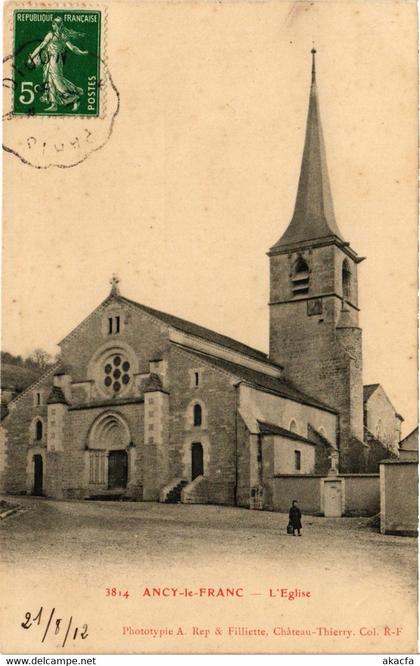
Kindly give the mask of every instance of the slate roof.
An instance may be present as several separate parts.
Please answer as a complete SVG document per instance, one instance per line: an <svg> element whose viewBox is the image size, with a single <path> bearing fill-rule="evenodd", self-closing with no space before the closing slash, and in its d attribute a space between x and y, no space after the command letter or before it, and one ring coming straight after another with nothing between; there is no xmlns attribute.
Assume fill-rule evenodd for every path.
<svg viewBox="0 0 420 666"><path fill-rule="evenodd" d="M309 433L313 435L318 441L322 442L322 444L337 451L338 451L338 449L336 445L328 440L328 439L311 424L309 422L308 427L308 429Z"/></svg>
<svg viewBox="0 0 420 666"><path fill-rule="evenodd" d="M71 366L63 364L60 360L58 363L57 369L53 372L55 376L59 376L72 373L72 369Z"/></svg>
<svg viewBox="0 0 420 666"><path fill-rule="evenodd" d="M405 450L418 450L418 426L400 441L399 448Z"/></svg>
<svg viewBox="0 0 420 666"><path fill-rule="evenodd" d="M47 400L47 404L68 404L64 394L61 388L59 387L53 386L51 391Z"/></svg>
<svg viewBox="0 0 420 666"><path fill-rule="evenodd" d="M231 338L199 325L164 312L155 309L122 296L118 296L118 300L124 301L157 318L174 328L183 332L199 337L203 339L223 346L256 359L267 361L268 357L264 352L255 349L245 344Z"/></svg>
<svg viewBox="0 0 420 666"><path fill-rule="evenodd" d="M162 383L160 378L157 374L153 373L151 373L149 377L147 379L145 383L144 389L144 393L149 392L158 391L162 391L163 387L162 388Z"/></svg>
<svg viewBox="0 0 420 666"><path fill-rule="evenodd" d="M363 400L365 403L376 390L380 385L381 384L375 383L377 384L364 385L363 388Z"/></svg>
<svg viewBox="0 0 420 666"><path fill-rule="evenodd" d="M259 429L262 435L279 435L294 440L303 442L315 446L315 443L300 435L292 432L288 430L274 424L263 422L258 420Z"/></svg>
<svg viewBox="0 0 420 666"><path fill-rule="evenodd" d="M140 404L144 403L144 397L132 397L130 398L117 398L101 400L93 401L85 403L80 403L69 407L69 411L80 411L85 410L96 409L104 407L113 407L130 404Z"/></svg>
<svg viewBox="0 0 420 666"><path fill-rule="evenodd" d="M418 465L418 461L413 459L413 460L409 459L405 460L403 460L399 458L395 459L391 458L392 459L387 459L379 460L380 464L395 464L399 465L408 464L414 464Z"/></svg>
<svg viewBox="0 0 420 666"><path fill-rule="evenodd" d="M305 141L298 187L294 211L291 222L277 243L271 248L270 252L304 241L327 238L337 238L343 242L335 217L328 173L318 100L315 72L315 52L313 49L312 78L310 92Z"/></svg>
<svg viewBox="0 0 420 666"><path fill-rule="evenodd" d="M303 393L288 380L274 377L263 372L240 365L231 361L210 355L173 342L175 346L180 347L218 368L226 371L236 376L241 380L251 385L282 397L290 399L300 403L316 407L337 414L336 410L322 402Z"/></svg>

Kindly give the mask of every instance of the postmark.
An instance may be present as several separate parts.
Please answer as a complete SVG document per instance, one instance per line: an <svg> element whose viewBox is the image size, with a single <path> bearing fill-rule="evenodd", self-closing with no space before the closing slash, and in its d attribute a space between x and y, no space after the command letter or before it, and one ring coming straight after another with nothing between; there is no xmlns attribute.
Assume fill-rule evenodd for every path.
<svg viewBox="0 0 420 666"><path fill-rule="evenodd" d="M120 106L120 96L108 66L106 48L107 11L105 6L60 3L45 3L42 10L32 8L32 3L8 5L10 9L5 38L5 53L9 52L3 60L4 122L4 150L26 165L40 169L73 167L82 163L92 154L104 147L112 135Z"/></svg>
<svg viewBox="0 0 420 666"><path fill-rule="evenodd" d="M92 10L24 10L14 10L13 23L13 49L15 82L13 90L13 113L28 115L60 115L99 116L100 101L101 29L101 12Z"/></svg>

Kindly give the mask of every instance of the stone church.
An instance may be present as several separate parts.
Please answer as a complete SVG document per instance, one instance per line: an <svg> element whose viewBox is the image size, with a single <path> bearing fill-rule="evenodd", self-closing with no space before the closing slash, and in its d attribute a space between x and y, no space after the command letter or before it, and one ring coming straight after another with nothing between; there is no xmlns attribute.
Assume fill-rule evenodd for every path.
<svg viewBox="0 0 420 666"><path fill-rule="evenodd" d="M36 382L11 401L2 423L4 444L2 486L6 492L36 494L59 498L127 498L149 501L228 504L264 509L265 480L271 476L325 474L332 468L345 472L370 471L399 442L401 420L380 385L362 386L362 332L359 326L358 267L363 260L343 237L337 225L330 188L319 111L313 49L309 108L301 169L293 217L283 234L268 252L270 267L270 338L269 355L209 329L133 301L121 295L116 277L108 297L60 343L60 361Z"/></svg>

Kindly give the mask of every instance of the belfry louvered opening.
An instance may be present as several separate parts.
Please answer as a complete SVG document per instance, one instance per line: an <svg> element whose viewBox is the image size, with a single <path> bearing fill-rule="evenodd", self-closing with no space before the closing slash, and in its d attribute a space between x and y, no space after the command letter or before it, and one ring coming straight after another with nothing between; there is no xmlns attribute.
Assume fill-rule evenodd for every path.
<svg viewBox="0 0 420 666"><path fill-rule="evenodd" d="M295 263L293 272L291 278L293 295L303 295L308 294L309 290L309 278L310 274L308 265L301 255L299 256Z"/></svg>

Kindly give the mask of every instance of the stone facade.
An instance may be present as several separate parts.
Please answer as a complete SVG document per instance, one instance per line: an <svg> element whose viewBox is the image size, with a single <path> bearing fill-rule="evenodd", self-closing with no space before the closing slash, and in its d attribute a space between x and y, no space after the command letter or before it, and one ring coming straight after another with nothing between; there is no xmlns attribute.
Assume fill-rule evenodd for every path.
<svg viewBox="0 0 420 666"><path fill-rule="evenodd" d="M366 472L373 450L363 433L362 335L358 320L358 265L362 260L342 237L334 216L321 128L313 63L307 130L295 208L291 222L278 242L270 250L270 355L215 332L121 296L115 279L109 296L60 343L60 362L10 403L0 440L1 483L6 492L44 494L58 498L127 498L132 500L239 505L257 509L274 507L280 474L292 485L307 477L305 488L312 488L311 474L327 474L339 458L340 472ZM380 413L386 432L396 432L396 416L379 390L365 404L365 430Z"/></svg>
<svg viewBox="0 0 420 666"><path fill-rule="evenodd" d="M410 460L399 461L393 460L387 460L380 463L380 529L383 534L391 534L407 536L418 536L418 461Z"/></svg>
<svg viewBox="0 0 420 666"><path fill-rule="evenodd" d="M358 322L358 288L357 269L360 258L330 232L324 239L302 242L299 235L295 240L289 239L285 246L281 241L270 250L270 357L277 362L287 362L288 372L301 389L311 395L316 395L340 413L340 433L341 467L346 469L352 435L363 441L362 337Z"/></svg>
<svg viewBox="0 0 420 666"><path fill-rule="evenodd" d="M400 442L398 459L380 461L380 529L383 534L397 534L411 536L418 536L418 464L419 460L418 449L418 426Z"/></svg>
<svg viewBox="0 0 420 666"><path fill-rule="evenodd" d="M324 515L325 509L325 484L331 482L340 484L341 499L342 501L341 514L347 516L373 516L379 512L380 504L379 474L341 474L333 477L323 477L319 475L291 476L275 476L272 480L271 494L267 498L271 509L283 512L287 512L290 507L291 499L294 498L298 499L300 507L305 514Z"/></svg>
<svg viewBox="0 0 420 666"><path fill-rule="evenodd" d="M170 388L171 392L170 407L170 440L169 449L172 468L176 476L187 479L192 477L192 459L191 452L193 443L200 443L203 448L203 462L204 474L208 480L207 491L208 501L212 503L234 504L236 470L235 472L235 416L236 391L230 375L200 361L194 354L183 349L173 347L170 352ZM201 424L194 425L193 405L201 406ZM195 384L195 372L199 375L198 385Z"/></svg>
<svg viewBox="0 0 420 666"><path fill-rule="evenodd" d="M385 446L392 453L397 454L401 437L401 426L403 419L396 411L385 392L382 386L378 384L368 385L364 387L364 422L365 432L371 434Z"/></svg>
<svg viewBox="0 0 420 666"><path fill-rule="evenodd" d="M9 493L32 493L61 498L125 498L135 500L201 502L260 507L256 498L262 497L261 451L262 423L270 420L273 428L282 427L281 436L273 436L277 468L289 468L297 450L302 457L300 469L313 471L315 444L307 439L310 424L322 429L333 442L337 431L337 412L317 401L303 395L283 378L283 371L263 354L204 329L197 329L201 336L191 334L191 324L148 309L112 292L97 309L61 342L61 361L11 403L9 414L3 421L4 459L2 479L4 488Z"/></svg>
<svg viewBox="0 0 420 666"><path fill-rule="evenodd" d="M400 443L399 452L399 459L404 461L409 460L416 462L418 462L419 458L418 443L419 438L418 431L418 426L413 431L408 434Z"/></svg>

